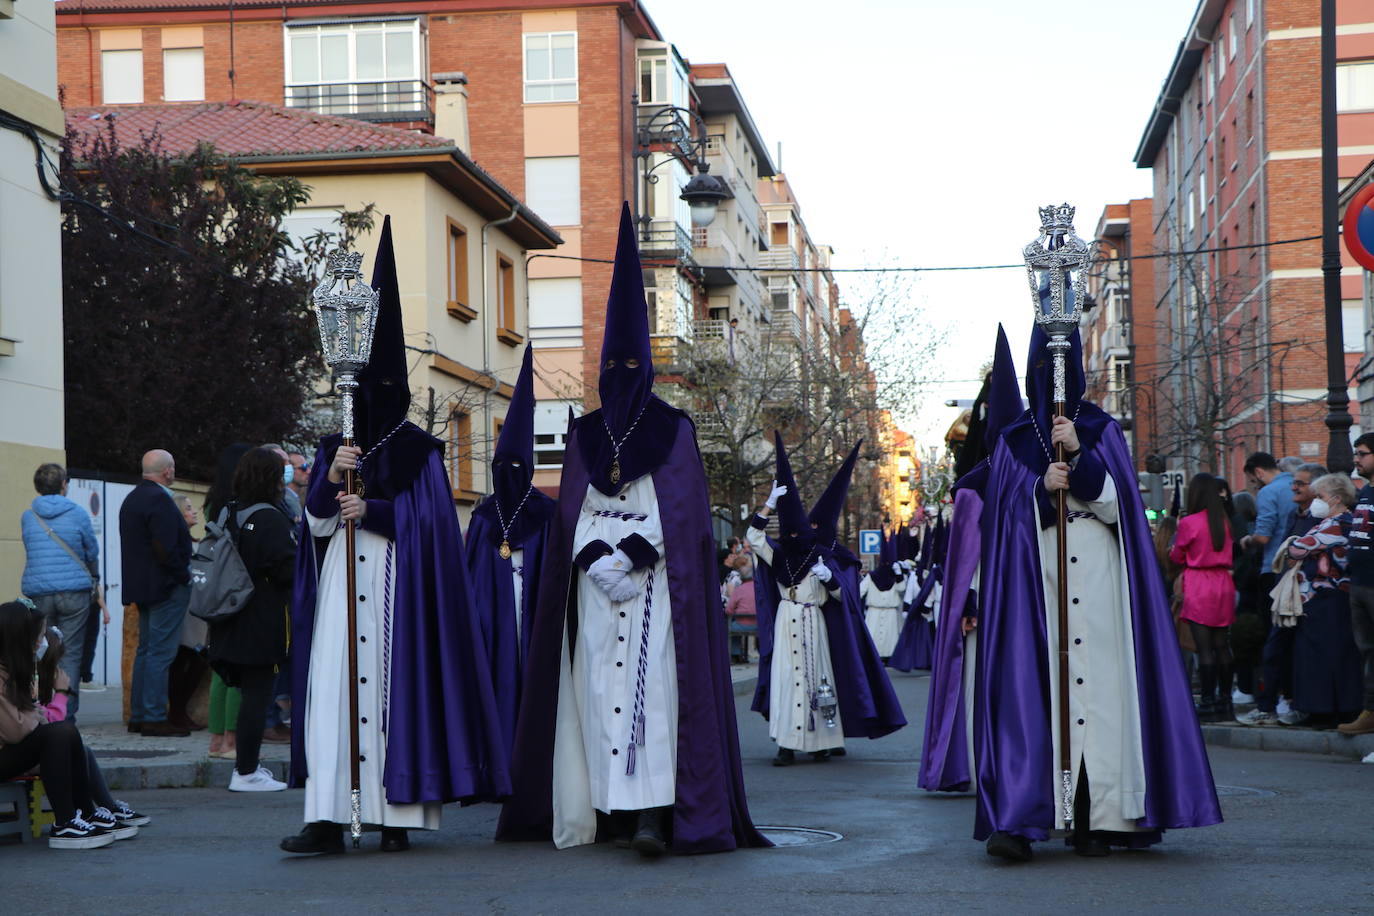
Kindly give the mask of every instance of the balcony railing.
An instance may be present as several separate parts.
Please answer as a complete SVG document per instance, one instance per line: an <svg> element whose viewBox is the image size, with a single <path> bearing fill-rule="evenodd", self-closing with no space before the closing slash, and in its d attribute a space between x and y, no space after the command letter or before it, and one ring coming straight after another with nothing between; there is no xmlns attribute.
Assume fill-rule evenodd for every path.
<svg viewBox="0 0 1374 916"><path fill-rule="evenodd" d="M791 309L772 309L770 319L770 335L779 339L787 339L798 342L802 341L802 327L800 319Z"/></svg>
<svg viewBox="0 0 1374 916"><path fill-rule="evenodd" d="M645 256L675 258L691 262L693 249L692 238L686 230L673 220L657 219L651 221L647 229L641 228L640 237L640 249Z"/></svg>
<svg viewBox="0 0 1374 916"><path fill-rule="evenodd" d="M797 270L800 266L800 260L796 250L788 246L776 246L760 254L759 263L761 268L765 270Z"/></svg>
<svg viewBox="0 0 1374 916"><path fill-rule="evenodd" d="M311 110L322 114L349 117L372 122L433 121L434 89L422 80L391 81L288 85L285 89L285 107Z"/></svg>

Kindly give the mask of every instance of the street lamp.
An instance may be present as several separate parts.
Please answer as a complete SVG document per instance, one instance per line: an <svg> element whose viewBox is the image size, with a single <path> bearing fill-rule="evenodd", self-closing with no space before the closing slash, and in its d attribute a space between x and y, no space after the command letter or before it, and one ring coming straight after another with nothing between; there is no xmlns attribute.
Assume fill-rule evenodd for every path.
<svg viewBox="0 0 1374 916"><path fill-rule="evenodd" d="M705 156L706 126L698 114L686 108L665 105L658 108L640 124L637 130L635 157L643 162L639 169L643 175L642 195L646 201L657 179L653 172L667 162L677 161L696 171L678 197L690 206L692 226L699 228L709 226L715 219L721 203L734 197L727 185L718 177L710 174ZM643 241L649 241L651 218L640 204L641 187L635 182L635 207ZM649 166L648 161L658 148L665 148L671 155L656 165ZM636 94L632 99L632 106L638 111L638 98Z"/></svg>
<svg viewBox="0 0 1374 916"><path fill-rule="evenodd" d="M1353 451L1348 434L1353 422L1350 414L1344 358L1344 342L1337 205L1338 181L1336 90L1336 0L1322 0L1320 11L1321 123L1322 148L1321 167L1321 200L1323 221L1321 266L1324 284L1324 307L1328 385L1327 401L1328 413L1324 421L1329 430L1327 466L1333 472L1348 473L1354 468Z"/></svg>

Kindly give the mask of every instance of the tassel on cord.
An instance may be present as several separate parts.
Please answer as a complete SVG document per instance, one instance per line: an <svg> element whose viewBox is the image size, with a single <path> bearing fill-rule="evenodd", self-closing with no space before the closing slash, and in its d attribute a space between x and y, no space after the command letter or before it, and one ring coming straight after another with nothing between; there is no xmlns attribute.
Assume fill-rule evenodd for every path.
<svg viewBox="0 0 1374 916"><path fill-rule="evenodd" d="M636 745L643 746L645 729L645 697L646 691L648 640L652 614L652 601L654 574L651 568L647 579L644 610L640 638L634 705L631 723L631 732L629 745L627 749L627 762L626 775L634 775L636 764Z"/></svg>

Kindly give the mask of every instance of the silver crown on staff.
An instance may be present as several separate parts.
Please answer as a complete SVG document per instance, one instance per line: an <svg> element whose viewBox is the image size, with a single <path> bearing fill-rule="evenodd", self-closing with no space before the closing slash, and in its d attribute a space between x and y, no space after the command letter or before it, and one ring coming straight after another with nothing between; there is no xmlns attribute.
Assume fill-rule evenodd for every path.
<svg viewBox="0 0 1374 916"><path fill-rule="evenodd" d="M1092 256L1089 246L1075 234L1073 227L1075 207L1066 203L1038 208L1041 224L1039 236L1023 249L1036 322L1050 338L1050 351L1055 354L1054 398L1057 403L1066 399L1063 356L1071 348L1068 339L1079 324L1085 299L1088 269Z"/></svg>
<svg viewBox="0 0 1374 916"><path fill-rule="evenodd" d="M312 294L312 306L316 314L325 361L335 375L336 384L342 396L342 432L345 439L353 439L352 393L358 386L357 375L370 361L373 337L378 314L380 297L376 290L362 280L360 253L339 249L329 253L325 275Z"/></svg>

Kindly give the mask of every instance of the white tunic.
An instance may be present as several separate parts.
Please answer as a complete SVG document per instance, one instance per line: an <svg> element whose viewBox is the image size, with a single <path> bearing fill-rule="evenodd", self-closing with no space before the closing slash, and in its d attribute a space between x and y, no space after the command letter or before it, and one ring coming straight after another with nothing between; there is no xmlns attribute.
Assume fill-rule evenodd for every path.
<svg viewBox="0 0 1374 916"><path fill-rule="evenodd" d="M524 589L523 566L523 548L514 548L511 553L510 561L512 570L512 579L514 603L515 626L514 630L518 655L523 668L523 656L524 648L521 638L523 623L523 593Z"/></svg>
<svg viewBox="0 0 1374 916"><path fill-rule="evenodd" d="M778 586L779 600L774 625L769 694L769 735L782 748L809 752L844 747L843 727L838 707L834 717L835 726L829 727L822 716L811 708L811 702L822 681L837 690L822 607L830 595L825 584L810 573L794 588ZM774 554L764 532L751 526L746 534L757 557L773 568Z"/></svg>
<svg viewBox="0 0 1374 916"><path fill-rule="evenodd" d="M1107 475L1101 495L1086 504L1070 494L1067 500L1069 512L1090 512L1095 518L1072 518L1068 524L1069 666L1069 708L1073 782L1077 786L1080 766L1086 762L1091 800L1090 830L1138 831L1135 820L1144 816L1145 780L1132 627L1124 551L1112 526L1117 522L1118 504L1113 479ZM1040 529L1039 542L1047 622L1047 643L1054 757L1056 827L1063 828L1059 781L1057 528Z"/></svg>
<svg viewBox="0 0 1374 916"><path fill-rule="evenodd" d="M322 519L306 513L312 535L330 538L319 580L305 709L305 750L309 772L305 787L305 822L325 821L346 824L351 820L350 792L349 705L347 675L347 639L346 540L338 515ZM438 829L440 818L440 803L386 805L383 784L386 748L385 734L390 670L389 646L394 593L394 542L358 527L356 534L358 669L361 813L363 823L393 827Z"/></svg>
<svg viewBox="0 0 1374 916"><path fill-rule="evenodd" d="M900 581L896 582L886 591L878 590L870 576L864 578L860 586L860 596L865 606L865 622L880 657L887 658L892 654L898 641L902 627L901 608L903 601L904 584Z"/></svg>
<svg viewBox="0 0 1374 916"><path fill-rule="evenodd" d="M678 686L662 527L653 479L647 474L627 484L616 496L607 496L589 484L582 503L572 547L574 556L596 539L614 548L622 539L637 533L660 553L654 566L628 573L640 589L632 600L613 604L606 593L579 569L575 569L577 596L577 633L572 647L565 629L554 759L554 840L559 848L595 841L595 811L634 811L673 805L676 797ZM634 732L637 688L642 678L642 735Z"/></svg>

